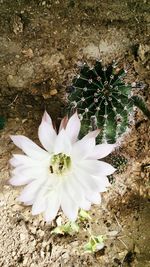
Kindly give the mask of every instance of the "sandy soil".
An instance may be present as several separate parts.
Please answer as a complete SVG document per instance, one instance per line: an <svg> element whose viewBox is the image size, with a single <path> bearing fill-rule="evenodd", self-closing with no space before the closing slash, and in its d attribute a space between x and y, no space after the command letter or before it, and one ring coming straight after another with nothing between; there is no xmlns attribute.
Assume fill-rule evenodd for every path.
<svg viewBox="0 0 150 267"><path fill-rule="evenodd" d="M148 120L139 112L135 112L135 121L128 136L121 145L117 153L123 155L129 160L123 172L114 175L114 181L109 191L103 195L102 206L94 206L90 213L92 218L91 222L80 223L80 232L72 236L53 236L50 231L57 225L55 221L51 226L44 223L42 216L31 216L31 209L23 206L16 199L21 189L8 186L9 172L9 166L8 162L12 154L18 151L11 142L9 136L11 134L24 134L36 141L37 137L37 129L45 107L58 124L64 113L65 99L65 89L83 61L101 57L105 63L113 59L119 60L128 65L131 71L127 78L130 81L141 81L145 85L143 90L139 89L138 93L142 95L147 103L150 104L149 91L150 49L149 38L150 20L148 0L132 0L75 1L71 0L57 1L0 0L0 71L1 75L0 88L0 114L7 119L5 128L0 133L0 164L1 168L0 177L0 211L1 215L0 228L0 266L9 267L23 266L28 267L66 266L71 267L90 266L115 267L119 266L128 267L150 267L149 239L148 234L150 217L149 212L149 172L150 154L149 150L150 140L149 132L150 126ZM83 245L88 241L89 229L95 234L107 235L104 249L94 254L84 254Z"/></svg>

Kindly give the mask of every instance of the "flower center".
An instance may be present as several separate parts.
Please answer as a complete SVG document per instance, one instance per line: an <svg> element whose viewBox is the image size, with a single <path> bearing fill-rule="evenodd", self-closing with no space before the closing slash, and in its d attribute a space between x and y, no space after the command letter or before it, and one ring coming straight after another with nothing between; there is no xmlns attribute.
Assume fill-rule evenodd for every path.
<svg viewBox="0 0 150 267"><path fill-rule="evenodd" d="M53 155L52 160L51 158L50 172L55 174L60 175L64 174L69 168L70 170L71 162L71 158L68 156L62 153L58 153L60 154Z"/></svg>

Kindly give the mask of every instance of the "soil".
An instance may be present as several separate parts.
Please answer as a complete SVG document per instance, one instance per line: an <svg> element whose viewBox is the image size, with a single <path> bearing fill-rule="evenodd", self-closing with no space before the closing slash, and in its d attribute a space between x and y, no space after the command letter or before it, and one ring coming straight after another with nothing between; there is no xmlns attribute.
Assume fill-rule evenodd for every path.
<svg viewBox="0 0 150 267"><path fill-rule="evenodd" d="M150 267L149 237L150 217L149 197L150 193L149 178L150 151L149 153L150 138L149 134L150 126L148 119L140 112L136 110L134 121L128 134L121 143L117 153L125 156L128 160L126 167L122 172L116 173L110 190L103 195L102 206L93 206L90 214L93 219L89 222L80 223L80 231L71 236L67 235L52 235L51 231L56 225L55 220L51 225L44 223L42 216L32 216L30 207L23 206L16 200L21 188L14 188L8 184L9 176L9 160L14 152L18 151L10 140L9 134L23 134L37 142L37 130L45 107L57 124L63 116L66 99L65 89L71 82L73 76L84 61L89 62L95 58L101 58L104 63L109 62L114 59L127 66L130 70L127 79L132 82L141 83L144 88L136 89L136 93L141 94L149 106L150 100L149 92L150 54L149 34L150 30L150 6L148 0L109 0L97 1L65 0L61 1L47 0L43 1L37 0L0 0L0 71L1 75L0 86L0 116L6 117L6 124L4 129L0 131L0 163L1 167L0 180L0 211L1 215L0 228L0 266L8 267L56 267L60 266L65 267L95 266L110 267ZM85 254L83 247L88 240L90 230L95 235L106 235L105 248L93 254Z"/></svg>

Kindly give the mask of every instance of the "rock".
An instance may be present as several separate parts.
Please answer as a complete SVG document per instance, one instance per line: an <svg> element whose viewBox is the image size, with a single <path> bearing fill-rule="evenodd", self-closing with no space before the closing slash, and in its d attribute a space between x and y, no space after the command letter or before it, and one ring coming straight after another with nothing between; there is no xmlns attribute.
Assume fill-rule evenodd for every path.
<svg viewBox="0 0 150 267"><path fill-rule="evenodd" d="M22 233L20 235L20 240L23 241L26 239L26 235Z"/></svg>
<svg viewBox="0 0 150 267"><path fill-rule="evenodd" d="M11 87L16 87L20 88L24 87L25 82L19 77L15 75L11 75L11 74L7 76L7 82L10 88Z"/></svg>
<svg viewBox="0 0 150 267"><path fill-rule="evenodd" d="M59 64L60 60L64 60L64 56L63 54L59 52L60 53L54 54L51 56L49 54L45 54L43 57L42 61L42 65L47 69L53 69L53 67Z"/></svg>
<svg viewBox="0 0 150 267"><path fill-rule="evenodd" d="M24 56L25 57L31 59L34 55L33 50L30 48L26 50L23 50L21 51Z"/></svg>
<svg viewBox="0 0 150 267"><path fill-rule="evenodd" d="M20 16L16 15L13 17L12 25L13 31L15 34L16 35L17 35L23 32L23 24Z"/></svg>
<svg viewBox="0 0 150 267"><path fill-rule="evenodd" d="M50 95L53 96L57 94L58 93L57 89L53 89L51 90L50 91Z"/></svg>

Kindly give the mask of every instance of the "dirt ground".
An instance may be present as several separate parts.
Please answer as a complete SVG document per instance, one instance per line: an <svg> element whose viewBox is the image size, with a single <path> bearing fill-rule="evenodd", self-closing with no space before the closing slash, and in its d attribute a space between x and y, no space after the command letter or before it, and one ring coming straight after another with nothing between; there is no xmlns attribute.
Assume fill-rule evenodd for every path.
<svg viewBox="0 0 150 267"><path fill-rule="evenodd" d="M150 63L150 6L147 0L89 0L65 0L61 1L47 0L0 0L0 114L6 118L6 127L0 131L0 164L1 168L0 177L0 212L1 216L0 225L0 266L8 267L56 267L60 266L65 267L97 266L106 267L150 267L150 240L149 236L150 220L149 194L150 190L149 181L150 147L150 125L146 117L139 111L135 111L135 120L128 135L121 144L117 152L127 158L128 162L123 172L114 175L114 180L112 186L108 192L103 195L102 206L94 206L90 213L93 220L89 223L82 223L79 232L72 236L51 235L51 230L56 226L55 222L51 225L44 223L42 216L32 216L30 207L23 206L16 200L21 188L14 188L8 184L9 174L9 160L13 152L18 151L9 138L9 134L24 134L37 142L37 129L45 107L57 124L64 113L66 96L65 91L82 62L89 61L94 58L101 58L104 63L115 59L128 66L130 70L127 79L132 82L142 82L144 89L137 89L136 93L141 94L149 106L150 102L149 85ZM88 239L89 227L93 234L107 235L104 249L94 254L85 254L83 248Z"/></svg>

